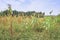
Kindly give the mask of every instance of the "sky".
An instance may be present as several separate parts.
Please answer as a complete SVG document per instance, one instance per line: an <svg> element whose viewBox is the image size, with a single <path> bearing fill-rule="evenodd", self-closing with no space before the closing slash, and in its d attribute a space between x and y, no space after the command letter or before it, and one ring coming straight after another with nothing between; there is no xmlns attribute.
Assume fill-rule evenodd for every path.
<svg viewBox="0 0 60 40"><path fill-rule="evenodd" d="M49 13L52 9L53 10L52 15L58 15L60 12L60 0L0 0L0 11L4 11L4 10L8 9L8 4L11 4L12 10L22 11L26 11L24 12L28 11L32 11L41 12L39 11L45 12L45 15L49 15Z"/></svg>

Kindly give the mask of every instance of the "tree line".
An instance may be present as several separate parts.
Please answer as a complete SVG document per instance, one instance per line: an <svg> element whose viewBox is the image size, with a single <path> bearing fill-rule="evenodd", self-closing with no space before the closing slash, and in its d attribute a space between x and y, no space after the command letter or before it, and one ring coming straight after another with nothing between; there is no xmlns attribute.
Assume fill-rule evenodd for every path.
<svg viewBox="0 0 60 40"><path fill-rule="evenodd" d="M11 6L12 5L8 4L8 9L0 12L0 16L9 16L10 15L18 17L19 16L31 16L40 17L44 17L45 13L46 12L42 12L30 11L25 12L23 11L12 10ZM50 13L51 14L53 11L50 12ZM60 16L60 14L57 15Z"/></svg>
<svg viewBox="0 0 60 40"><path fill-rule="evenodd" d="M0 16L9 16L10 15L18 17L19 16L31 16L40 17L44 17L45 13L46 12L42 12L30 11L25 12L21 11L13 10L12 9L10 4L8 4L8 9L0 12Z"/></svg>
<svg viewBox="0 0 60 40"><path fill-rule="evenodd" d="M9 16L10 15L19 17L17 16L34 16L38 17L42 17L46 14L44 12L40 12L30 11L26 12L14 10L13 9L12 14L10 14L9 10L5 10L0 12L0 16Z"/></svg>

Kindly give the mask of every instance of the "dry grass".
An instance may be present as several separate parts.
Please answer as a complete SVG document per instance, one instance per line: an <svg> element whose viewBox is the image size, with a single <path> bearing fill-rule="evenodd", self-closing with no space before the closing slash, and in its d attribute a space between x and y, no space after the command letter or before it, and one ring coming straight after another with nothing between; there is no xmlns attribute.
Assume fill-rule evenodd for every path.
<svg viewBox="0 0 60 40"><path fill-rule="evenodd" d="M13 40L20 40L21 39L21 40L25 40L26 39L26 40L30 40L31 39L31 40L54 40L54 37L53 36L55 35L55 37L58 37L58 35L57 34L60 32L59 29L60 27L59 27L60 25L58 23L55 23L55 21L52 22L52 21L49 20L48 18L36 18L32 16L31 17L22 17L22 16L18 16L17 18L16 16L13 17L12 16L9 16L7 17L6 15L5 17L0 17L0 34L1 36L0 36L1 40L4 40L2 39L3 37L2 37L2 31L4 33L3 35L5 35L4 39L8 40L13 39ZM45 27L48 27L50 23L52 24L51 26L52 26L53 29L50 28L50 29L48 29L46 30L46 28ZM48 22L48 24L46 24L46 22ZM60 40L59 38L55 38ZM48 21L46 21L48 19ZM54 35L51 34L54 34ZM50 36L51 36L51 39ZM46 26L44 27L44 26ZM55 31L57 31L55 32ZM52 32L54 32L52 33ZM8 37L10 37L8 38ZM11 38L9 39L9 38ZM44 22L45 22L45 23ZM53 23L54 23L54 24ZM59 35L60 35L60 34ZM28 38L27 37L28 37ZM41 38L42 37L42 38ZM27 39L26 38L27 38Z"/></svg>

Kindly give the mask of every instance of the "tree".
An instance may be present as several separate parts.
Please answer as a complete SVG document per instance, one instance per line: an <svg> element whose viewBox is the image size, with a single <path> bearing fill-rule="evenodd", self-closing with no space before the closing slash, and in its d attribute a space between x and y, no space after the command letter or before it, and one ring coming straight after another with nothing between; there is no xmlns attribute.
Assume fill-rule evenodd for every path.
<svg viewBox="0 0 60 40"><path fill-rule="evenodd" d="M8 10L4 10L6 11L3 11L3 15L9 16L8 15Z"/></svg>
<svg viewBox="0 0 60 40"><path fill-rule="evenodd" d="M13 15L19 16L18 15L18 11L14 10L13 11Z"/></svg>
<svg viewBox="0 0 60 40"><path fill-rule="evenodd" d="M49 13L51 15L53 11L52 9Z"/></svg>
<svg viewBox="0 0 60 40"><path fill-rule="evenodd" d="M56 15L59 16L60 16L60 14Z"/></svg>
<svg viewBox="0 0 60 40"><path fill-rule="evenodd" d="M12 9L10 4L8 4L9 15L10 15L14 14L12 13Z"/></svg>

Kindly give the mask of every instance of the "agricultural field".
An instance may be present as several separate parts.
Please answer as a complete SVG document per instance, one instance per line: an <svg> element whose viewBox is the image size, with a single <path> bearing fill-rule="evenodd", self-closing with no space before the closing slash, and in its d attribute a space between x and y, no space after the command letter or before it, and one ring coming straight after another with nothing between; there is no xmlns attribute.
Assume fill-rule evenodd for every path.
<svg viewBox="0 0 60 40"><path fill-rule="evenodd" d="M0 40L60 40L60 16L44 16L43 18L39 18L32 16L17 16L19 17L13 16L0 16Z"/></svg>

